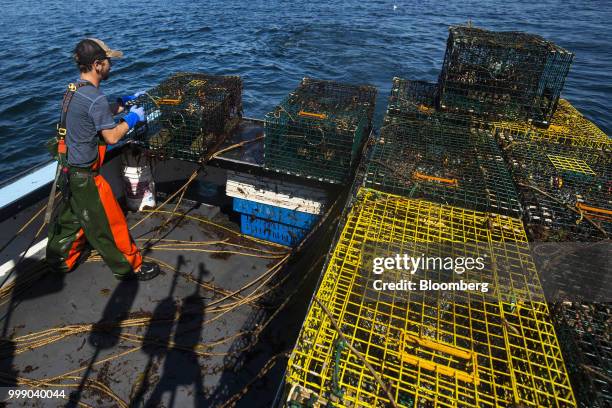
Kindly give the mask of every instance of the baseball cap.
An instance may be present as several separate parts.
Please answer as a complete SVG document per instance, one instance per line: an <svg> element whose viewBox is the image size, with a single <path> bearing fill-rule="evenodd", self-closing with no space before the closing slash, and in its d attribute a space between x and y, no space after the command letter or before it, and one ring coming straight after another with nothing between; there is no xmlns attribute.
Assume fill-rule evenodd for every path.
<svg viewBox="0 0 612 408"><path fill-rule="evenodd" d="M87 38L80 41L75 48L74 55L75 60L80 64L90 64L97 60L108 58L119 58L123 57L123 53L121 51L110 49L102 40L95 38Z"/></svg>
<svg viewBox="0 0 612 408"><path fill-rule="evenodd" d="M123 57L123 53L122 51L114 50L107 46L102 40L95 38L87 38L90 40L96 43L103 49L106 54L106 57L113 58L121 58Z"/></svg>

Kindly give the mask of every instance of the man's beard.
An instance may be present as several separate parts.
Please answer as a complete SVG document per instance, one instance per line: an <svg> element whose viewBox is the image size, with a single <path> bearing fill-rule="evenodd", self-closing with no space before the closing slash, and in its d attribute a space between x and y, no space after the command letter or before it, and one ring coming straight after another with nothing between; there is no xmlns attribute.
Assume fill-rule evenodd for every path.
<svg viewBox="0 0 612 408"><path fill-rule="evenodd" d="M109 76L110 70L109 70L105 72L100 71L96 70L99 75L100 75L102 80L107 80Z"/></svg>

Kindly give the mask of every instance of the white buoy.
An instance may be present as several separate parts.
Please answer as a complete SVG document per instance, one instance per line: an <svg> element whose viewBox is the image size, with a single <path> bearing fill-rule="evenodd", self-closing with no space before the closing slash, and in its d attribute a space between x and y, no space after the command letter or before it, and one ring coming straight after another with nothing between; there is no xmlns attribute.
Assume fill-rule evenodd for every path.
<svg viewBox="0 0 612 408"><path fill-rule="evenodd" d="M140 211L147 207L153 208L156 206L155 193L155 185L149 165L143 165L141 166L124 166L123 169L124 189L126 196L127 208L133 211Z"/></svg>

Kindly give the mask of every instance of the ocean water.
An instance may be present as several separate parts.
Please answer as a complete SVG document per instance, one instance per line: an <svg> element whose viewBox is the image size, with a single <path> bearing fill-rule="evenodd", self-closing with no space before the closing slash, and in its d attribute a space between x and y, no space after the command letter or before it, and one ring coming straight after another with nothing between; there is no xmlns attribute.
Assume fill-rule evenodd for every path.
<svg viewBox="0 0 612 408"><path fill-rule="evenodd" d="M176 71L200 71L209 73L242 75L244 82L244 107L246 116L262 117L306 76L356 83L369 83L379 88L376 121L380 124L393 76L435 81L441 68L449 25L466 23L469 19L476 26L496 30L518 30L539 34L574 52L576 56L562 96L568 99L607 133L612 133L612 53L610 45L612 34L612 2L608 0L524 1L463 0L429 1L356 0L298 1L186 1L182 0L110 1L21 0L12 2L0 1L0 182L48 158L43 143L53 135L64 87L79 75L71 58L71 51L81 38L91 36L102 38L112 47L124 51L126 58L114 61L111 76L101 87L109 97L126 94L151 87Z"/></svg>

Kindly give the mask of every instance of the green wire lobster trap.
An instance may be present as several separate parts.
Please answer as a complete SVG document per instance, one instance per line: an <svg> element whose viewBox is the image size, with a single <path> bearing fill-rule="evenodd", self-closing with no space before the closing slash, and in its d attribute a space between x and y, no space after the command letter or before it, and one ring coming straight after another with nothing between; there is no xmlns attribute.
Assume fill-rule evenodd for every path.
<svg viewBox="0 0 612 408"><path fill-rule="evenodd" d="M237 76L219 76L197 73L179 73L172 76L139 98L135 103L144 107L147 119L144 131L136 129L134 139L141 143L157 156L180 159L200 163L212 149L220 144L239 122L242 115L242 79Z"/></svg>
<svg viewBox="0 0 612 408"><path fill-rule="evenodd" d="M496 134L518 190L524 210L525 222L532 239L536 241L548 241L597 240L609 237L612 231L612 152L547 142L524 140L511 140L505 131Z"/></svg>
<svg viewBox="0 0 612 408"><path fill-rule="evenodd" d="M387 124L382 131L380 137L374 146L371 158L368 162L365 185L380 190L414 198L422 198L439 203L459 206L474 210L487 211L519 217L521 212L519 199L513 182L494 139L486 132L478 129L461 126L442 125L427 121L412 121L400 125Z"/></svg>
<svg viewBox="0 0 612 408"><path fill-rule="evenodd" d="M438 84L423 81L409 80L396 77L393 79L391 92L388 103L387 114L385 118L385 124L399 124L416 120L420 121L424 120L436 123L440 123L481 128L486 128L490 124L473 115L442 111L436 108L438 96Z"/></svg>
<svg viewBox="0 0 612 408"><path fill-rule="evenodd" d="M344 343L321 304L327 309L348 342L355 348L378 375L399 407L486 407L509 406L542 407L571 407L576 405L561 352L530 252L524 229L519 219L436 204L421 200L410 199L362 188L349 215L315 295L319 301L312 303L289 361L285 379L285 407L347 407L356 408L391 407L388 394L362 361ZM453 257L488 256L484 270L466 271L460 278L472 282L489 282L490 292L462 291L376 290L375 280L394 282L411 278L408 272L388 268L382 275L373 274L373 259L398 254L423 254ZM414 276L414 280L439 279L441 272L423 267Z"/></svg>
<svg viewBox="0 0 612 408"><path fill-rule="evenodd" d="M442 70L439 77L439 105L442 110L474 114L494 120L521 120L548 125L554 112L574 55L568 51L539 36L518 32L494 32L476 28L461 26L450 27Z"/></svg>
<svg viewBox="0 0 612 408"><path fill-rule="evenodd" d="M297 88L271 112L265 116L264 164L265 168L284 173L335 183L345 182L359 154L359 150L371 127L375 105L376 89L370 86L357 86L305 78Z"/></svg>

